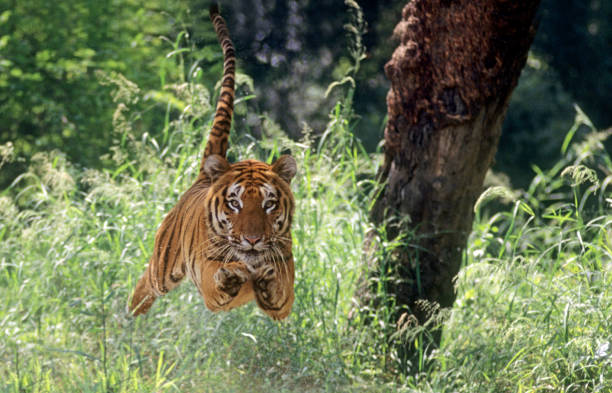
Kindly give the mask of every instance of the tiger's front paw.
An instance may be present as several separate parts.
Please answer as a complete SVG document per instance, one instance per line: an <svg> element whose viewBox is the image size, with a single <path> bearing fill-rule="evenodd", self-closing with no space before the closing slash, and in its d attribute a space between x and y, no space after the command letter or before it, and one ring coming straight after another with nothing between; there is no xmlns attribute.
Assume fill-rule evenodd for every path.
<svg viewBox="0 0 612 393"><path fill-rule="evenodd" d="M213 278L218 289L230 296L235 297L238 293L243 285L249 278L248 273L240 269L220 267L214 275Z"/></svg>
<svg viewBox="0 0 612 393"><path fill-rule="evenodd" d="M275 267L270 265L265 265L258 268L253 274L253 282L256 299L259 306L270 315L274 316L283 306L286 299L285 291L282 287L276 271ZM277 317L276 319L281 319Z"/></svg>

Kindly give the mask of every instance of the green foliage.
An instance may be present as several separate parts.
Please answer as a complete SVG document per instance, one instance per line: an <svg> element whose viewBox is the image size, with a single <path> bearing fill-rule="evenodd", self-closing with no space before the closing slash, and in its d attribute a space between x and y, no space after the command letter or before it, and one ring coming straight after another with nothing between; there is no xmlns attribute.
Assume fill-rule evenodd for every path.
<svg viewBox="0 0 612 393"><path fill-rule="evenodd" d="M188 81L194 78L211 90L221 71L218 44L208 21L209 1L197 0L119 0L46 2L38 0L3 0L0 10L0 144L11 142L20 159L5 164L0 174L0 186L4 187L27 168L28 160L37 152L60 148L75 165L100 168L110 164L99 158L107 153L113 137L111 120L116 107L109 93L112 87L100 83L99 75L120 73L149 93L137 105L140 113L133 129L139 136L146 133L159 137L157 124L164 122L168 105L177 116L184 107L180 101L168 102L172 96L163 90L167 80ZM328 108L341 96L336 89L325 99L325 88L335 81L356 84L352 106L359 119L351 127L369 152L375 151L382 138L386 114L385 98L389 87L383 69L397 43L389 39L406 3L387 0L359 0L363 15L357 16L355 3L332 0L278 2L264 0L253 3L248 1L226 2L222 8L237 47L240 67L254 79L259 101L248 103L256 113L265 113L297 140L306 121L318 136L325 130ZM559 140L571 124L572 103L576 100L600 127L608 125L610 117L602 102L609 102L610 50L610 4L601 1L557 3L549 0L541 4L541 19L530 59L511 101L496 159L496 169L510 176L514 187L528 187L530 165L547 166L555 163ZM263 127L258 116L245 117L245 125L257 137ZM196 61L186 63L180 56L186 48L197 49ZM348 73L356 54L365 58L352 73ZM367 34L361 34L366 20L369 26ZM354 32L347 35L345 25Z"/></svg>
<svg viewBox="0 0 612 393"><path fill-rule="evenodd" d="M155 391L430 391L434 392L603 391L611 389L610 347L612 318L612 269L610 192L612 162L602 143L609 133L592 130L584 137L571 139L559 164L548 170L539 170L527 193L503 192L513 202L508 210L490 211L487 199L501 193L497 190L482 198L466 254L464 267L457 281L458 297L455 308L440 313L445 329L442 347L419 364L421 373L408 378L396 344L408 342L423 346L423 329L404 319L398 326L392 319L394 301L385 297L364 321L353 298L365 267L377 260L381 269L380 294L393 276L384 263L409 237L385 241L384 227L377 230L375 254L364 258L362 245L370 229L367 218L377 157L369 157L350 133L352 109L346 100L334 105L323 137L315 142L307 128L301 141L293 142L272 121L259 141L245 130L232 133L230 156L235 160L253 157L269 161L282 152L290 152L300 165L293 187L297 201L293 235L296 264L296 304L287 322L273 322L252 305L226 313L210 314L190 282L157 301L149 315L133 320L124 307L152 249L155 231L166 213L195 178L204 141L202 131L212 120L211 94L205 86L172 72L158 98L167 103L166 121L151 133L139 134L137 126L142 111L135 105L151 94L119 74L104 74L101 79L112 87L117 107L113 118L115 141L104 170L78 168L58 150L35 154L28 169L0 196L0 378L2 391L150 392ZM567 167L598 179L579 184L560 175ZM3 159L15 156L7 144L1 150ZM170 116L174 107L181 106L180 116ZM238 97L237 104L251 97L249 93Z"/></svg>
<svg viewBox="0 0 612 393"><path fill-rule="evenodd" d="M536 169L537 174L526 193L514 197L509 210L493 213L475 222L466 253L466 263L458 278L457 285L459 296L446 326L443 346L438 355L440 373L454 381L442 391L452 391L468 383L474 392L529 391L573 392L602 391L612 390L612 366L610 352L612 301L612 250L610 246L612 222L609 185L612 180L612 163L601 142L611 133L602 133L592 129L583 141L574 143L557 165L546 171ZM577 115L577 122L589 120Z"/></svg>
<svg viewBox="0 0 612 393"><path fill-rule="evenodd" d="M328 138L315 149L309 137L297 143L277 136L255 144L246 134L233 134L230 155L237 159L254 157L269 161L282 150L289 150L301 164L297 186L299 216L294 220L295 255L297 263L296 305L290 323L276 324L251 305L231 313L210 314L189 283L159 301L149 317L134 320L125 314L125 304L147 259L158 223L195 177L204 140L195 121L199 113L209 125L212 115L209 102L202 103L191 93L205 90L191 82L179 93L169 90L174 99L186 101L194 108L164 126L163 140L146 135L137 139L132 126L130 104L141 99L142 92L124 78L107 77L114 86L122 121L116 121L118 139L112 150L112 164L103 170L78 170L58 151L37 154L31 166L2 196L0 271L2 302L2 366L0 373L5 390L50 391L49 386L64 391L197 391L204 380L211 391L234 391L248 381L251 386L292 388L318 386L322 377L326 387L347 382L342 353L350 338L342 333L350 306L351 288L360 272L359 261L366 212L357 177L373 173L372 162L351 138L339 103L330 121ZM327 375L330 364L335 371Z"/></svg>
<svg viewBox="0 0 612 393"><path fill-rule="evenodd" d="M149 315L134 320L124 310L132 290L148 259L159 223L196 176L215 98L211 90L220 73L219 52L197 47L184 31L171 40L165 40L171 52L157 63L154 85L140 79L127 67L86 68L91 91L111 105L96 115L109 125L112 143L103 168L85 169L71 158L70 144L55 150L40 148L25 162L26 150L13 143L0 144L0 166L27 162L27 167L0 196L0 391L12 392L291 391L560 392L611 391L612 293L612 213L612 161L603 144L611 131L598 131L580 110L569 133L557 143L557 163L546 170L534 165L535 176L526 191L496 188L484 193L476 208L477 215L465 255L465 263L457 281L458 298L453 310L441 310L440 318L431 322L445 326L442 346L428 358L420 357L415 377L403 374L408 366L397 348L410 342L423 355L425 329L405 317L396 325L394 300L384 295L397 274L387 262L410 241L409 234L388 240L387 233L396 223L373 229L367 223L378 156L369 156L353 135L352 87L332 109L320 139L305 125L302 139L293 142L273 120L262 114L263 134L253 137L247 117L260 115L246 110L245 104L253 98L253 79L239 75L235 128L231 135L229 156L233 159L256 158L270 162L280 153L291 152L300 167L293 186L297 202L293 233L296 264L296 302L291 316L283 323L272 322L252 304L227 313L211 314L189 282L157 301ZM354 298L366 268L378 268L378 302L361 309ZM490 200L501 197L511 206L494 208ZM376 243L368 256L362 252L365 240ZM55 26L65 38L65 26ZM0 22L13 17L3 13Z"/></svg>
<svg viewBox="0 0 612 393"><path fill-rule="evenodd" d="M83 0L51 2L31 0L20 1L6 0L0 18L0 143L12 142L15 150L25 161L15 162L5 167L0 179L0 184L7 185L27 166L27 160L37 152L58 148L65 152L74 163L96 168L102 164L99 157L108 150L112 136L111 120L115 105L109 94L110 88L97 80L100 74L121 74L145 90L157 89L164 84L163 79L177 75L165 75L169 72L183 71L174 66L175 56L165 57L172 44L167 37L175 35L177 21L168 15L176 15L179 21L185 7L179 2L128 0L103 0L94 2ZM141 135L163 121L163 110L157 112L148 110L138 124ZM144 97L140 105L143 109L156 103L150 97Z"/></svg>

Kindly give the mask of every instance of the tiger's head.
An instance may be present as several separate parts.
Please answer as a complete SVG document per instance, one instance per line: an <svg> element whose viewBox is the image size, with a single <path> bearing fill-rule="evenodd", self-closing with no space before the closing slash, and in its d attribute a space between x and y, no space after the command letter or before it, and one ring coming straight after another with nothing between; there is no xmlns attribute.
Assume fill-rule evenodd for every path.
<svg viewBox="0 0 612 393"><path fill-rule="evenodd" d="M297 171L296 161L290 156L282 156L272 165L253 160L247 160L232 164L219 155L212 155L206 158L203 170L212 181L206 200L208 216L207 221L213 257L226 261L239 260L253 267L265 262L275 262L284 258L291 248L291 238L290 229L294 206L294 200L289 184Z"/></svg>

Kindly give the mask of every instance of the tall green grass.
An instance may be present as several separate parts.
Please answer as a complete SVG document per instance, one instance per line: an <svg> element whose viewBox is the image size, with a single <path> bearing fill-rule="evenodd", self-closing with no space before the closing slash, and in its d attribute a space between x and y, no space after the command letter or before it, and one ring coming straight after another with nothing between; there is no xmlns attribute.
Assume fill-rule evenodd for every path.
<svg viewBox="0 0 612 393"><path fill-rule="evenodd" d="M308 135L297 143L277 133L256 143L247 133L233 133L229 155L236 160L254 157L268 162L281 151L290 151L300 164L295 187L298 214L294 221L294 253L297 265L296 302L288 323L275 323L251 305L229 313L214 314L207 311L190 282L159 300L147 317L134 319L127 315L125 308L129 295L148 260L156 228L177 199L195 178L203 145L202 125L210 122L212 114L205 89L195 83L182 86L181 99L190 112L164 124L160 140L134 132L139 114L130 112L130 103L137 100L138 89L126 89L127 81L115 77L118 92L122 94L115 117L116 142L111 149L115 166L99 171L74 167L57 151L36 155L28 172L21 175L1 197L0 296L2 300L0 319L2 365L0 371L4 391L235 391L246 385L258 392L273 389L317 389L345 385L349 380L345 352L351 348L351 338L344 333L351 304L352 288L360 273L361 246L367 214L360 181L374 173L374 163L351 137L341 103L332 112L325 140L314 142Z"/></svg>
<svg viewBox="0 0 612 393"><path fill-rule="evenodd" d="M453 310L444 310L445 326L442 347L422 362L421 373L406 377L396 345L418 333L418 328L403 326L399 331L391 317L391 300L370 311L368 322L363 324L354 295L367 266L382 262L405 240L384 238L384 228L378 228L380 247L375 255L365 256L362 245L370 228L367 220L378 156L368 156L352 136L351 92L331 110L325 134L315 139L307 128L302 141L291 141L269 120L267 132L257 141L244 129L233 130L229 154L232 159L257 158L268 162L281 152L291 152L300 166L293 187L297 202L293 233L296 264L296 301L291 316L283 323L273 322L252 305L218 315L208 311L189 281L156 302L147 316L133 319L126 312L127 300L152 251L155 231L162 219L195 178L214 98L196 79L197 70L159 92L143 92L123 78L112 74L101 78L116 86L117 110L114 117L113 165L101 171L76 167L58 150L34 156L29 169L0 194L0 390L8 392L181 392L292 391L561 392L612 391L612 197L608 189L612 179L612 163L601 142L611 133L596 131L579 111L574 131L568 133L559 163L549 170L536 169L531 187L525 192L496 189L486 193L477 205L477 215L457 284L458 298ZM166 122L152 135L139 130L139 114L131 105L139 100L161 102L167 111ZM507 195L509 204L493 206L486 196ZM591 128L584 139L573 140L579 127ZM236 100L239 107L252 98L248 91ZM1 163L10 158L10 146L3 146Z"/></svg>

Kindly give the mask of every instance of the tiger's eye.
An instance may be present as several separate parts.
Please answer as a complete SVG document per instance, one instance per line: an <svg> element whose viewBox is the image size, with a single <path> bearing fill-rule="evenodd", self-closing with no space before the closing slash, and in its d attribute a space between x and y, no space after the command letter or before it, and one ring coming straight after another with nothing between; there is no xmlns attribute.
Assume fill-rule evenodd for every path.
<svg viewBox="0 0 612 393"><path fill-rule="evenodd" d="M240 207L240 205L238 201L236 200L232 200L229 202L231 207L238 208Z"/></svg>
<svg viewBox="0 0 612 393"><path fill-rule="evenodd" d="M266 209L267 210L276 206L276 202L272 201L267 201L264 205L264 209Z"/></svg>

